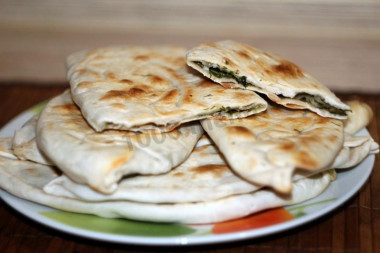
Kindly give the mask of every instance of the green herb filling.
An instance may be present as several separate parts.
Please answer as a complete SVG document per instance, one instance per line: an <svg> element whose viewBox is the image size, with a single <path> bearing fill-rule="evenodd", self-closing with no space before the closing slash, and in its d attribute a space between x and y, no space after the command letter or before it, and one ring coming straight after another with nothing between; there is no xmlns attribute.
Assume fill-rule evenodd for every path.
<svg viewBox="0 0 380 253"><path fill-rule="evenodd" d="M232 115L236 113L243 112L248 112L255 111L263 107L263 105L259 104L254 106L253 106L249 108L234 108L227 106L228 107L221 106L223 107L219 108L219 111L214 114L218 114L222 113Z"/></svg>
<svg viewBox="0 0 380 253"><path fill-rule="evenodd" d="M347 116L347 110L340 109L333 106L327 103L324 99L324 98L318 95L312 95L305 93L299 93L293 98L307 103L308 103L320 109L324 109L333 114L335 114L343 116Z"/></svg>

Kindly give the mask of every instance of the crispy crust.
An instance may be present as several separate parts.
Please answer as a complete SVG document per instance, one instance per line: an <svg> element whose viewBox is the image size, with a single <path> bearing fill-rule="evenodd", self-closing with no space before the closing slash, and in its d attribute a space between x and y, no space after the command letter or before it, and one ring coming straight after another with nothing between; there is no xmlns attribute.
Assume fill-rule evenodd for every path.
<svg viewBox="0 0 380 253"><path fill-rule="evenodd" d="M327 168L334 160L343 145L343 124L340 120L322 117L312 112L300 110L292 110L276 107L270 107L265 112L242 119L226 120L207 119L202 121L202 126L217 145L227 160L229 164L236 172L249 181L261 185L268 185L281 192L288 194L291 190L291 179L295 168L316 172Z"/></svg>
<svg viewBox="0 0 380 253"><path fill-rule="evenodd" d="M267 95L269 99L277 103L293 109L308 109L317 113L322 116L343 119L347 116L332 113L325 109L321 109L306 102L297 99L293 99L297 94L304 93L322 97L326 102L336 108L343 110L350 110L349 106L343 103L326 87L304 70L295 64L282 58L257 49L245 44L232 41L219 41L221 42L202 44L190 50L187 54L187 64L211 79L219 83L226 88L242 88L262 93ZM208 67L201 67L198 62L210 67L216 67L246 78L247 85L242 85L236 80L224 77L217 77L210 74Z"/></svg>
<svg viewBox="0 0 380 253"><path fill-rule="evenodd" d="M137 174L157 174L166 172L181 163L187 158L203 132L198 122L185 124L169 133L152 132L140 133L129 131L112 130L97 132L87 124L78 107L73 103L69 90L49 101L41 114L37 126L37 138L38 146L45 155L67 175L78 183L87 184L95 190L105 193L109 193L116 190L118 182L124 175Z"/></svg>
<svg viewBox="0 0 380 253"><path fill-rule="evenodd" d="M253 92L241 90L227 90L199 77L189 73L185 60L185 49L177 47L164 46L158 47L143 47L121 46L97 49L93 51L76 53L68 57L67 62L68 68L67 77L70 82L73 99L80 108L88 123L97 131L101 131L105 129L117 129L143 131L151 129L159 129L165 131L169 131L181 123L205 118L213 115L222 107L245 108L245 110L261 105L260 109L250 110L249 115L266 109L266 102ZM224 115L229 118L235 115Z"/></svg>

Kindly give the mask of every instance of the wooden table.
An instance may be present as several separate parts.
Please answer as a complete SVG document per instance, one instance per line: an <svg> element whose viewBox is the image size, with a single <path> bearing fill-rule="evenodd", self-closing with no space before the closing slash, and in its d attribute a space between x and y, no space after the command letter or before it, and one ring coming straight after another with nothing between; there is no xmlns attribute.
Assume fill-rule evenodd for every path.
<svg viewBox="0 0 380 253"><path fill-rule="evenodd" d="M161 250L166 251L211 252L264 252L269 253L276 252L329 252L333 253L380 252L380 162L377 154L375 166L370 179L357 194L341 207L334 211L314 221L291 230L265 237L231 243L214 245L171 248L133 246L107 243L76 237L48 228L20 215L1 200L0 204L0 252L87 252L135 252L139 251L152 252ZM21 112L41 101L60 93L67 87L65 84L52 86L32 85L21 85L14 82L12 85L0 84L0 127ZM368 128L373 138L379 143L380 123L380 94L363 95L345 94L338 94L342 99L355 98L366 102L375 110L374 118Z"/></svg>

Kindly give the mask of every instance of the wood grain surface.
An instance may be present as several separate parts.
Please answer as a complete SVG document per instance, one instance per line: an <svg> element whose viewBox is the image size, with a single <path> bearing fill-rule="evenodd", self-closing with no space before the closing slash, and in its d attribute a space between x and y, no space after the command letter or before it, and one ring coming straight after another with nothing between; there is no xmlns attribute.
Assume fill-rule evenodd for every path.
<svg viewBox="0 0 380 253"><path fill-rule="evenodd" d="M311 252L341 253L347 252L352 253L380 252L380 168L379 155L377 155L374 170L369 180L358 193L342 206L330 213L316 220L293 229L261 238L241 241L233 243L185 247L149 247L115 244L101 242L69 235L46 227L22 216L0 200L0 253L21 252L58 252L62 253L71 252L82 253L113 252L156 252L160 251L171 252L229 252L233 253L248 252L273 253ZM49 86L36 84L32 85L15 83L8 85L6 83L0 86L0 126L30 107L63 91L67 86L63 82ZM368 127L368 129L375 141L379 142L380 126L380 94L375 95L355 94L337 94L344 99L357 99L367 102L375 112L374 118Z"/></svg>

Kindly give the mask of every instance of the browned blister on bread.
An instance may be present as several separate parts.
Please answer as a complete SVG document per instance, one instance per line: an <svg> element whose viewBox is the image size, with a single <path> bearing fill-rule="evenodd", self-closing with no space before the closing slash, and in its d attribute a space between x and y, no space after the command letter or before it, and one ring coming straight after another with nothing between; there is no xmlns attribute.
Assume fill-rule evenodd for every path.
<svg viewBox="0 0 380 253"><path fill-rule="evenodd" d="M277 103L292 109L308 109L317 113L322 116L342 119L346 118L349 110L349 106L341 102L339 98L325 86L303 69L291 62L282 58L243 43L228 40L214 43L208 43L202 44L188 51L187 56L187 64L209 78L227 88L238 88L255 91L266 95L271 100Z"/></svg>
<svg viewBox="0 0 380 253"><path fill-rule="evenodd" d="M67 63L68 67L67 77L70 83L73 99L79 107L88 123L97 131L108 129L117 129L139 131L145 131L153 129L168 132L183 123L213 116L221 116L229 118L243 117L265 110L267 103L260 97L253 92L241 90L227 90L222 87L191 73L186 65L184 48L169 46L145 47L122 46L102 48L91 51L78 52L68 57Z"/></svg>
<svg viewBox="0 0 380 253"><path fill-rule="evenodd" d="M342 121L335 119L322 117L312 112L301 110L294 110L278 107L269 107L265 112L242 119L227 120L207 119L202 121L202 126L213 140L225 157L232 169L248 181L265 186L270 186L279 191L285 193L290 193L293 173L297 169L316 172L329 168L342 147L344 139Z"/></svg>
<svg viewBox="0 0 380 253"><path fill-rule="evenodd" d="M119 130L108 130L101 132L96 132L84 119L79 108L73 102L69 91L67 91L49 101L41 113L37 125L37 131L36 136L39 149L70 178L79 183L88 185L97 191L109 194L117 189L119 180L124 176L134 174L158 174L167 172L181 163L187 158L201 136L203 131L198 122L186 123L169 133L151 132L138 132Z"/></svg>

